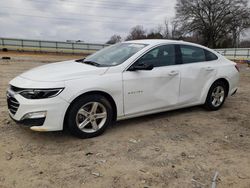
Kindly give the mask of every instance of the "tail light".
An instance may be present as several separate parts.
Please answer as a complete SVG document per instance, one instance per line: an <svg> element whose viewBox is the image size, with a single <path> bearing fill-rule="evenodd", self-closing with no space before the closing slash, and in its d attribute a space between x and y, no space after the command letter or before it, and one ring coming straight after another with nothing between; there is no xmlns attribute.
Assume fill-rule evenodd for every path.
<svg viewBox="0 0 250 188"><path fill-rule="evenodd" d="M239 73L240 71L240 69L237 63L235 66L235 68L236 68Z"/></svg>

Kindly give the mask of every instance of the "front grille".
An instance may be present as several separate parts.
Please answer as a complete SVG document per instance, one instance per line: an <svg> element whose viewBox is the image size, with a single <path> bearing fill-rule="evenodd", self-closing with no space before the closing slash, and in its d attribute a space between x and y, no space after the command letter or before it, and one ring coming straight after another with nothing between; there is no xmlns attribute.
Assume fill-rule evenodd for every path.
<svg viewBox="0 0 250 188"><path fill-rule="evenodd" d="M14 97L7 93L7 103L9 111L14 115L15 115L20 105L19 103Z"/></svg>

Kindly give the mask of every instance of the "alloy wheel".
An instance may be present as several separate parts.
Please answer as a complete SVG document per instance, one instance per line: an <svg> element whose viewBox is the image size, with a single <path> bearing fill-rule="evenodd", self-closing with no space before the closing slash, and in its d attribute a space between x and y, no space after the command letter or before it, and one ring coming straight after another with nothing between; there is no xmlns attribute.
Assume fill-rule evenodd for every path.
<svg viewBox="0 0 250 188"><path fill-rule="evenodd" d="M212 104L214 107L218 107L219 106L223 103L225 96L225 91L223 87L222 86L218 86L216 87L215 87L211 95L212 99Z"/></svg>
<svg viewBox="0 0 250 188"><path fill-rule="evenodd" d="M89 133L93 133L97 131L103 127L107 119L107 111L104 105L98 102L89 102L81 107L78 111L76 117L76 123L79 129L84 132Z"/></svg>

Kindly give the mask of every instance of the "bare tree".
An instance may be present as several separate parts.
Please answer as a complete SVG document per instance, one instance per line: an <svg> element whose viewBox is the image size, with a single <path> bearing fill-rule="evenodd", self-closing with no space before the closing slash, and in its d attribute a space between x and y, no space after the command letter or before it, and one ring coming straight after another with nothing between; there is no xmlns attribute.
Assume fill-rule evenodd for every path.
<svg viewBox="0 0 250 188"><path fill-rule="evenodd" d="M162 34L165 40L166 39L171 39L172 38L171 29L173 28L170 28L169 20L167 18L166 20L165 18L164 23L162 27Z"/></svg>
<svg viewBox="0 0 250 188"><path fill-rule="evenodd" d="M181 39L183 35L183 32L180 27L180 23L176 20L173 20L171 23L171 28L172 26L171 33L171 38L174 39Z"/></svg>
<svg viewBox="0 0 250 188"><path fill-rule="evenodd" d="M182 34L183 34L180 29L179 26L179 22L178 22L175 20L171 20L165 19L163 25L157 27L162 29L158 31L162 34L162 35L164 39L178 39L182 38Z"/></svg>
<svg viewBox="0 0 250 188"><path fill-rule="evenodd" d="M148 33L146 37L148 39L163 39L163 36L160 32L156 31L152 31Z"/></svg>
<svg viewBox="0 0 250 188"><path fill-rule="evenodd" d="M143 27L144 26L138 25L134 27L133 27L130 32L126 39L126 40L130 40L145 39L146 37L146 32Z"/></svg>
<svg viewBox="0 0 250 188"><path fill-rule="evenodd" d="M122 39L120 35L114 35L110 37L112 38L108 39L110 40L105 43L107 44L113 44L118 43L122 41Z"/></svg>
<svg viewBox="0 0 250 188"><path fill-rule="evenodd" d="M250 27L250 11L244 10L244 11L240 8L236 8L234 12L232 12L231 27L233 43L233 47L239 47L240 43L240 37L242 32L249 27ZM247 6L247 5L248 4L244 5ZM246 9L248 8L243 8Z"/></svg>
<svg viewBox="0 0 250 188"><path fill-rule="evenodd" d="M156 28L152 29L146 34L146 38L149 39L163 39L164 38L162 32L162 26L160 25Z"/></svg>
<svg viewBox="0 0 250 188"><path fill-rule="evenodd" d="M221 41L228 37L228 35L232 35L235 42L237 39L244 30L250 26L250 10L248 6L248 0L177 0L176 11L176 21L181 24L180 30L185 31L183 34L195 33L202 36L204 46L205 45L214 48L218 47Z"/></svg>
<svg viewBox="0 0 250 188"><path fill-rule="evenodd" d="M241 40L240 47L243 48L250 48L250 40L243 40L242 42Z"/></svg>

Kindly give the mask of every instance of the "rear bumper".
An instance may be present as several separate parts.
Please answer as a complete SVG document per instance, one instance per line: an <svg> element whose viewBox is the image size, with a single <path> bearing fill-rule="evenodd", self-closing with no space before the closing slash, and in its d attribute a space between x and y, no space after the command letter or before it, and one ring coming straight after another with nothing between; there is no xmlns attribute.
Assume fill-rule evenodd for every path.
<svg viewBox="0 0 250 188"><path fill-rule="evenodd" d="M229 85L229 89L228 96L232 96L235 95L238 90L238 86L240 78L240 75L238 71L237 71L234 67L233 72L231 72L229 79L228 77Z"/></svg>
<svg viewBox="0 0 250 188"><path fill-rule="evenodd" d="M235 95L237 93L238 89L237 87L231 94L231 96Z"/></svg>

